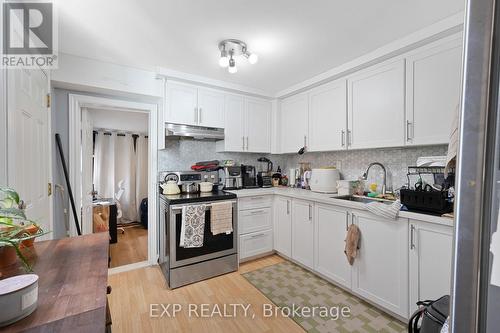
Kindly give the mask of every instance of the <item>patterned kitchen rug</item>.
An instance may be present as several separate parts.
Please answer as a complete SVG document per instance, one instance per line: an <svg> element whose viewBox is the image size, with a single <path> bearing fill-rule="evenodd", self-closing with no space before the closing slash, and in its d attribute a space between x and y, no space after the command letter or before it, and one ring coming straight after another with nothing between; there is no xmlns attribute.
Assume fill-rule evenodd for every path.
<svg viewBox="0 0 500 333"><path fill-rule="evenodd" d="M338 332L406 332L406 325L364 301L302 268L290 262L283 262L243 274L243 276L278 307L279 314L289 317L298 323L305 331L315 333ZM345 311L342 317L342 310L345 306L350 309L349 317ZM267 315L271 314L269 309Z"/></svg>

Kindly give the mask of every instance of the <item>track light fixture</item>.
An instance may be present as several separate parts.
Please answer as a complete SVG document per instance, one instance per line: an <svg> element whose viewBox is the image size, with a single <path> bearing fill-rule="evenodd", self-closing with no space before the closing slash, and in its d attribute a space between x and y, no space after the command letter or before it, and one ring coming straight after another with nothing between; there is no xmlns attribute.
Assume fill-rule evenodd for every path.
<svg viewBox="0 0 500 333"><path fill-rule="evenodd" d="M248 51L246 43L239 40L233 39L228 39L220 42L219 47L221 54L219 61L219 65L224 68L228 68L229 73L236 73L237 71L235 57L242 56L246 58L250 64L254 64L258 62L258 55L254 53L251 53Z"/></svg>

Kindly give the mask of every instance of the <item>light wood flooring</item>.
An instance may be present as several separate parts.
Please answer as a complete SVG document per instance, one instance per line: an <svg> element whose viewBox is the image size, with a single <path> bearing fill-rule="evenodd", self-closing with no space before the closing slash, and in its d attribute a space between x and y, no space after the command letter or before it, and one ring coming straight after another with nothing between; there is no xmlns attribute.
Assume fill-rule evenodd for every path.
<svg viewBox="0 0 500 333"><path fill-rule="evenodd" d="M148 248L147 244L148 240L148 231L139 225L137 226L125 228L125 234L118 230L118 242L114 244L110 244L111 268L143 261L147 260L148 252Z"/></svg>
<svg viewBox="0 0 500 333"><path fill-rule="evenodd" d="M285 260L275 254L261 259L241 264L239 271L210 279L173 290L168 290L165 285L165 280L158 266L149 267L121 273L109 276L108 282L112 289L109 300L113 324L111 329L115 332L238 332L304 332L301 327L289 318L279 316L266 318L263 315L263 304L273 304L240 274L281 262ZM198 305L205 303L212 305L217 304L221 307L225 304L250 304L249 316L245 317L242 310L238 312L238 316L231 318L214 317L210 318L190 317L188 307L190 303ZM176 303L182 305L182 310L174 317L150 318L150 304L161 303L165 305Z"/></svg>

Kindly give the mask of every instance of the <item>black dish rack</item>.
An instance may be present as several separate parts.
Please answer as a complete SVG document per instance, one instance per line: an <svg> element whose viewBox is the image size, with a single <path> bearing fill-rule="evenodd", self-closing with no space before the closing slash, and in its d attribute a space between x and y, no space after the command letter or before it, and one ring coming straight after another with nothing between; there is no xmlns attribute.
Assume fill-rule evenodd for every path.
<svg viewBox="0 0 500 333"><path fill-rule="evenodd" d="M401 203L411 211L419 211L432 213L441 215L453 211L453 196L450 196L450 188L454 186L454 169L450 170L446 179L444 176L444 167L413 167L408 167L408 188L400 189L400 197ZM432 176L434 183L439 185L440 189L436 189L428 184L422 186L422 176L428 175L428 178ZM418 180L415 184L411 185L411 175Z"/></svg>

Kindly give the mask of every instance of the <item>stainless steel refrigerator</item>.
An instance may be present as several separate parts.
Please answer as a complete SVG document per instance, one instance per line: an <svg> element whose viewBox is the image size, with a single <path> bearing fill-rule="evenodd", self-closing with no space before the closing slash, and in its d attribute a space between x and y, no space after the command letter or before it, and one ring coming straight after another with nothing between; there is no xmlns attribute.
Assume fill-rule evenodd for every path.
<svg viewBox="0 0 500 333"><path fill-rule="evenodd" d="M491 275L494 257L490 251L492 235L497 229L497 225L500 197L500 127L499 104L500 20L500 4L492 0L467 0L465 31L465 41L462 106L460 116L460 140L457 162L457 195L455 207L454 271L452 280L451 329L455 332L500 332L500 287L492 284ZM497 253L496 261L500 261L500 253Z"/></svg>

